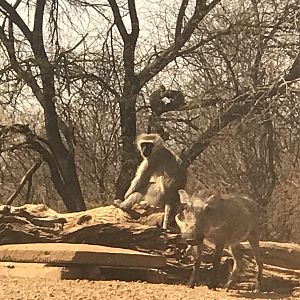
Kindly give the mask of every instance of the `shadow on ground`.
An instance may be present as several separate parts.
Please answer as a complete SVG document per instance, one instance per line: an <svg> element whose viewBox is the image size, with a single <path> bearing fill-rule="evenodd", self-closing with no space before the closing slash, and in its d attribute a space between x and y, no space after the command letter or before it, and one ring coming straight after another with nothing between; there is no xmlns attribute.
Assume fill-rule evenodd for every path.
<svg viewBox="0 0 300 300"><path fill-rule="evenodd" d="M266 265L263 273L263 277L261 291L257 293L253 291L255 272L251 261L246 261L242 275L236 285L232 290L228 291L228 295L238 298L261 299L285 299L290 297L294 297L300 300L300 271L280 268ZM188 280L191 273L191 267L180 267L169 264L167 268L167 283L172 284L181 284L185 285ZM211 264L203 264L200 271L200 279L197 286L208 285L211 274ZM218 289L226 291L222 288L226 281L230 271L230 264L225 264L221 265L220 276L220 286Z"/></svg>

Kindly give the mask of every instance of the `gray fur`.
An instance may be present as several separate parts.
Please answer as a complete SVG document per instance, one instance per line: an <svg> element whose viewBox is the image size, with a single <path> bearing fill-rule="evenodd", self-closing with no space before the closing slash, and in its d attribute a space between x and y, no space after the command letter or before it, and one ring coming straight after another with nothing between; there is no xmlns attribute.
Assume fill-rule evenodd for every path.
<svg viewBox="0 0 300 300"><path fill-rule="evenodd" d="M115 205L125 210L131 209L136 204L142 201L147 203L150 206L161 206L165 207L165 214L163 224L163 228L166 229L169 223L170 216L173 212L173 219L176 206L180 205L178 189L186 187L186 169L182 165L181 159L169 149L165 146L161 138L158 134L142 134L137 137L137 146L144 159L138 168L135 176L128 190L125 195L125 200L122 202L116 200ZM141 145L144 143L153 143L153 149L150 156L144 157Z"/></svg>
<svg viewBox="0 0 300 300"><path fill-rule="evenodd" d="M260 254L259 243L259 220L261 215L262 209L255 201L245 196L239 195L226 195L216 194L202 199L198 196L190 196L183 190L179 191L181 203L185 203L185 208L181 213L176 215L176 221L181 231L182 237L190 244L194 246L195 260L191 277L189 281L189 286L193 288L197 280L197 275L199 270L201 250L204 238L215 244L215 252L213 260L213 276L210 284L210 288L216 288L218 283L218 275L221 257L224 246L229 246L234 260L234 266L226 286L228 288L232 287L236 281L239 272L241 268L242 256L240 245L241 241L248 240L251 246L257 265L258 269L255 286L256 290L260 289L263 265Z"/></svg>

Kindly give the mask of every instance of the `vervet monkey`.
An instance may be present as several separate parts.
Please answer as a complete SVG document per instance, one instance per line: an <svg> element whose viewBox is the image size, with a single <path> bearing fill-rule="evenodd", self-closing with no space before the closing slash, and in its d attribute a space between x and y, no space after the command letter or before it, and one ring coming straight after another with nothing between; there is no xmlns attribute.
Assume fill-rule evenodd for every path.
<svg viewBox="0 0 300 300"><path fill-rule="evenodd" d="M185 187L187 179L187 172L186 168L182 166L182 162L180 158L164 145L162 138L157 134L142 134L137 136L136 143L139 150L143 158L143 160L138 168L129 188L125 195L125 199L123 202L119 199L115 200L114 205L126 211L131 208L136 204L143 201L150 206L164 206L165 213L163 223L163 229L167 229L169 222L171 211L175 217L176 209L180 204L180 200L178 190Z"/></svg>
<svg viewBox="0 0 300 300"><path fill-rule="evenodd" d="M164 85L160 85L149 97L150 106L153 114L159 117L160 116L164 113L170 111L174 111L178 110L185 105L185 98L182 92L181 91L173 90L169 89L167 90ZM168 100L167 102L162 99L167 98Z"/></svg>

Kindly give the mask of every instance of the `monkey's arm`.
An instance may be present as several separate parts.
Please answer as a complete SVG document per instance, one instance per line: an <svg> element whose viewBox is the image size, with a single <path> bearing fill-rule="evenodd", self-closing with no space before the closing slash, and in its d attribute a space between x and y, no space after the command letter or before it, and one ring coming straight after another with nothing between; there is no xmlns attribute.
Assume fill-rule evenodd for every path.
<svg viewBox="0 0 300 300"><path fill-rule="evenodd" d="M150 164L149 164L147 160L144 160L138 168L135 176L131 183L131 184L125 195L125 199L127 199L131 194L136 192L144 194L147 186L148 186L152 173L152 169Z"/></svg>

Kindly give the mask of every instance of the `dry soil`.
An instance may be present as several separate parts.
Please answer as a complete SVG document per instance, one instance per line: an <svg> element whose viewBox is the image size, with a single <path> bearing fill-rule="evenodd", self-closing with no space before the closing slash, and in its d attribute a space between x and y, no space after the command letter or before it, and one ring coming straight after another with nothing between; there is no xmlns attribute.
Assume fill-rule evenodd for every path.
<svg viewBox="0 0 300 300"><path fill-rule="evenodd" d="M233 299L237 300L242 299L300 299L300 295L283 295L272 293L260 293L256 294L251 292L237 292L239 291L227 292L221 288L216 291L211 291L205 286L199 286L193 289L190 289L183 285L152 284L140 282L106 281L67 280L44 280L20 279L0 278L0 300L31 300L35 299L42 300L54 299L59 300L88 300L93 299L106 300L112 300L127 299L134 300L141 299L145 300L152 299L173 299L171 300L188 299Z"/></svg>

